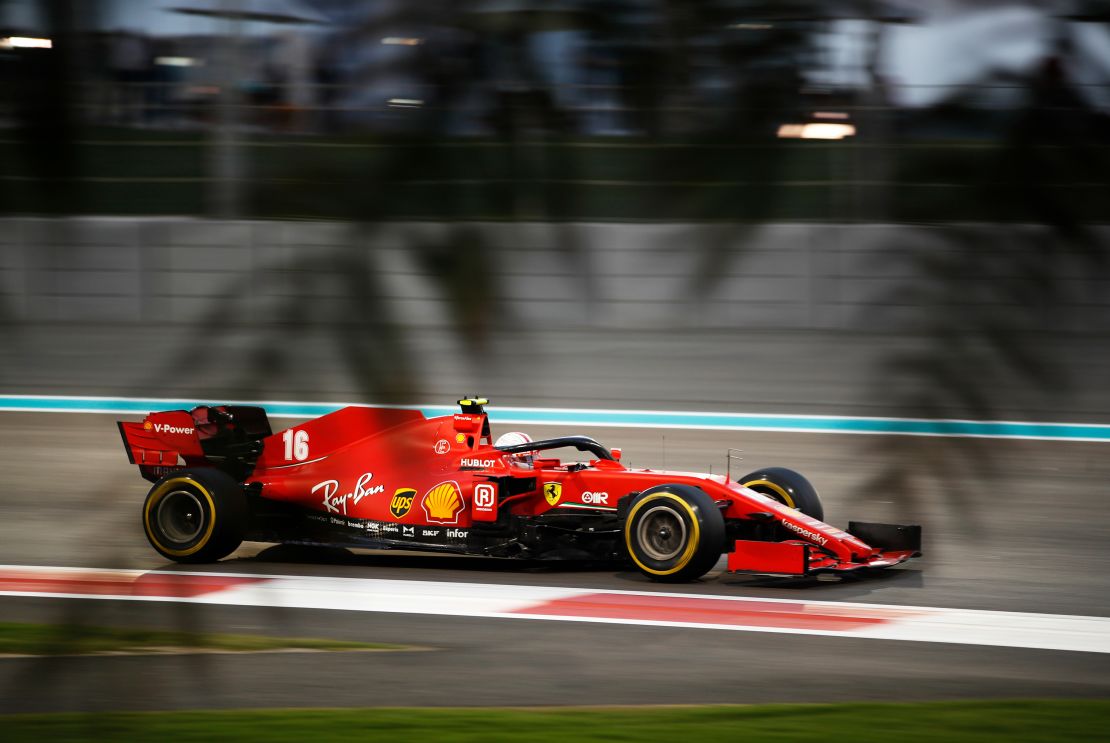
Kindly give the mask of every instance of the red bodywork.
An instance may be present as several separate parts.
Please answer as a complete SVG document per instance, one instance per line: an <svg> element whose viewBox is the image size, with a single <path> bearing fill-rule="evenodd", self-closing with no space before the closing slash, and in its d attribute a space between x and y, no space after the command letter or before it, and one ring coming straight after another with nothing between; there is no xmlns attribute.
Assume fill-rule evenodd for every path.
<svg viewBox="0 0 1110 743"><path fill-rule="evenodd" d="M586 462L565 463L539 452L525 459L493 448L486 412L461 413L428 419L418 410L360 407L349 407L270 435L268 424L255 426L260 449L242 482L261 502L286 506L317 522L346 527L388 547L426 548L424 537L455 539L455 551L475 552L464 547L469 530L514 516L524 519L558 513L620 518L620 499L660 484L684 484L699 488L717 502L726 521L782 525L782 540L729 539L728 570L766 574L796 575L892 566L919 554L915 545L883 549L719 475L628 468L614 459L599 457ZM204 441L220 436L219 418L227 407L153 413L139 423L119 423L130 459L152 480L185 466L213 466L212 452L205 450Z"/></svg>

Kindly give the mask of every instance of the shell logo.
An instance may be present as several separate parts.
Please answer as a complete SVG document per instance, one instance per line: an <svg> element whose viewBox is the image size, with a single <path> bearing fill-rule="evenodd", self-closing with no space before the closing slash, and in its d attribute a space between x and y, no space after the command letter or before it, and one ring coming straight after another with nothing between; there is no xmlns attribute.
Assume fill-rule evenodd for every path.
<svg viewBox="0 0 1110 743"><path fill-rule="evenodd" d="M422 506L429 522L445 524L456 524L463 505L460 489L457 483L453 481L448 481L436 485L425 494L422 502Z"/></svg>
<svg viewBox="0 0 1110 743"><path fill-rule="evenodd" d="M146 422L145 420L143 426L144 430L149 431L153 430L153 425L151 421L147 420Z"/></svg>

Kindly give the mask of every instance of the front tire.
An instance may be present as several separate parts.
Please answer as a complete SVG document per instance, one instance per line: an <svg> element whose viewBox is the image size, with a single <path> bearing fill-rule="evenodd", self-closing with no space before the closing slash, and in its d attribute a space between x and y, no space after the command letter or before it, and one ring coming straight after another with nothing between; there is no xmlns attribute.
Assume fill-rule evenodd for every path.
<svg viewBox="0 0 1110 743"><path fill-rule="evenodd" d="M216 561L233 552L242 542L246 527L247 508L245 495L240 484L223 472L214 469L196 468L177 471L163 477L149 491L143 507L143 527L148 540L154 549L166 558L182 563L203 563Z"/></svg>
<svg viewBox="0 0 1110 743"><path fill-rule="evenodd" d="M802 474L790 469L781 467L767 467L748 474L736 481L741 485L766 495L819 521L824 521L823 505L816 489Z"/></svg>
<svg viewBox="0 0 1110 743"><path fill-rule="evenodd" d="M691 581L701 577L715 565L723 551L725 535L724 519L719 508L705 492L692 486L672 484L654 487L644 491L631 502L623 530L625 544L630 557L642 573L653 580L663 582L678 582Z"/></svg>

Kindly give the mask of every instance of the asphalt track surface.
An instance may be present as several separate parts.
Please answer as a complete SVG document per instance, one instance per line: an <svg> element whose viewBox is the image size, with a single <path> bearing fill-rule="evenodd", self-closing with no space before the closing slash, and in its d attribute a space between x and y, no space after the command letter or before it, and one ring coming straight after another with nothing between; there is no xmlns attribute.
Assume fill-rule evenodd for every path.
<svg viewBox="0 0 1110 743"><path fill-rule="evenodd" d="M1105 654L816 636L506 619L160 603L0 597L0 621L41 621L164 627L277 635L331 637L402 643L423 649L399 653L204 655L0 659L0 712L66 709L145 709L264 706L647 704L1110 695L1110 665ZM848 519L920 522L926 529L926 558L865 580L792 582L718 575L688 586L655 586L634 572L584 565L528 563L438 556L307 550L251 544L209 571L549 586L851 602L1110 617L1110 449L1107 444L869 436L601 429L581 430L622 448L630 465L721 471L727 446L745 449L739 471L777 463L805 471L821 488L829 522L843 526ZM147 487L125 459L111 415L0 413L5 486L0 496L0 563L178 571L149 550L138 524L138 508ZM555 431L537 426L531 432L540 438Z"/></svg>

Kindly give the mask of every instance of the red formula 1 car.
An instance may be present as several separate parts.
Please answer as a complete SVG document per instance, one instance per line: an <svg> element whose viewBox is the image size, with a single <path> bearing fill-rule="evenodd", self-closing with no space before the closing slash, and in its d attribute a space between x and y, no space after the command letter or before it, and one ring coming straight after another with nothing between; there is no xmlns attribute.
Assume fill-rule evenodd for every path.
<svg viewBox="0 0 1110 743"><path fill-rule="evenodd" d="M388 549L428 550L506 557L631 561L644 574L658 581L686 581L702 577L726 552L729 571L794 576L892 566L920 554L920 527L851 522L847 532L826 524L816 490L802 475L783 468L763 468L733 482L726 476L627 468L620 461L620 454L583 435L533 441L518 433L493 442L483 399L463 399L460 413L429 419L417 410L351 406L274 434L263 408L231 405L152 413L140 423L118 423L129 458L153 484L142 509L145 534L157 552L177 562L213 562L233 552L243 540ZM563 462L549 455L560 448L586 453L588 461Z"/></svg>

